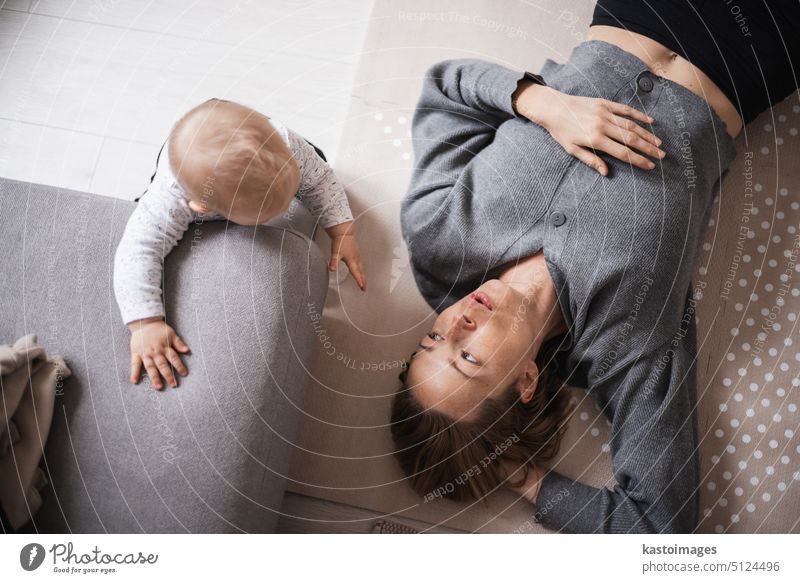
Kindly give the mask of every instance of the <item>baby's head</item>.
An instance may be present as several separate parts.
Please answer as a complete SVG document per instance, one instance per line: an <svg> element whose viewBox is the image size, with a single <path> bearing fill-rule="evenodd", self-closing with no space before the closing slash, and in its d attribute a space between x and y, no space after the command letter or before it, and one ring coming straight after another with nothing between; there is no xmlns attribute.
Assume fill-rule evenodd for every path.
<svg viewBox="0 0 800 583"><path fill-rule="evenodd" d="M197 212L217 212L233 222L244 225L254 225L263 223L286 209L299 188L299 169L283 139L265 116L245 106L227 101L212 99L190 110L176 124L170 136L168 154L172 168L179 182L189 195L191 208Z"/></svg>

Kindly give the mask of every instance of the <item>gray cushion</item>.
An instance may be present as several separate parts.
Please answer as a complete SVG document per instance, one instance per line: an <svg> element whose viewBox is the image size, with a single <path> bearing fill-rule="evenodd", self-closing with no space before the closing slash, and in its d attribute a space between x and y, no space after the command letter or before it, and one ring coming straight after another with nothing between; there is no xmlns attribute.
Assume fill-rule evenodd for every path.
<svg viewBox="0 0 800 583"><path fill-rule="evenodd" d="M111 285L114 252L135 203L87 194L0 179L0 233L2 280L0 287L0 343L8 343L27 333L35 333L49 354L61 354L73 371L56 400L55 414L42 465L52 485L45 490L45 502L30 528L45 532L274 532L308 376L305 366L315 346L314 323L307 314L309 304L322 308L327 288L326 258L308 236L310 221L294 216L291 231L275 226L248 228L222 222L194 224L165 262L165 297L167 318L193 351L185 360L190 372L175 389L156 391L143 382L136 386L129 383L129 334L121 320Z"/></svg>

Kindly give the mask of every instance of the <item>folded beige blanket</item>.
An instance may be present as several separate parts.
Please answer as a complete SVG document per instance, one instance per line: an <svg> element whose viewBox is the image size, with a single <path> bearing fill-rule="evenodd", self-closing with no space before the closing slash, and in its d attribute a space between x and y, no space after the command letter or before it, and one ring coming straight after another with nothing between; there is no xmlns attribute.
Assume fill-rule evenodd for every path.
<svg viewBox="0 0 800 583"><path fill-rule="evenodd" d="M48 358L43 347L38 345L36 335L30 334L19 339L12 345L0 345L0 437L0 505L12 528L16 530L25 524L39 509L42 503L39 490L48 483L44 474L38 466L51 425L56 393L61 388L63 379L70 376L71 372L61 357Z"/></svg>

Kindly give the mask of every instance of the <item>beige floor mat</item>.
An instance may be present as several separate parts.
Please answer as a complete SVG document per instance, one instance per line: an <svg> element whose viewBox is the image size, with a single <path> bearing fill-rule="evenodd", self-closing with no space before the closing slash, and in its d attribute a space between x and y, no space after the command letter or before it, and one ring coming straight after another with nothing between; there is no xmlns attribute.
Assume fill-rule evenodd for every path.
<svg viewBox="0 0 800 583"><path fill-rule="evenodd" d="M335 169L348 190L357 220L368 280L368 293L360 293L344 271L333 278L323 318L323 306L308 306L307 317L317 320L318 356L312 368L316 381L308 392L303 426L297 437L291 491L467 530L490 532L543 532L531 522L534 507L503 491L492 496L488 508L445 501L425 502L408 488L392 456L388 422L390 398L397 386L398 367L431 323L431 312L416 291L399 229L399 207L414 163L409 140L409 122L426 67L440 58L479 57L520 69L538 70L546 57L562 62L582 39L592 13L592 4L575 0L544 0L539 3L509 2L467 1L378 0L375 5ZM712 214L694 278L707 284L698 308L699 377L703 532L800 532L800 412L800 338L796 320L800 307L800 268L797 263L800 229L800 107L795 96L754 121L736 143L739 153ZM607 449L608 425L590 398L574 389L579 408L571 424L557 467L562 473L595 486L614 486Z"/></svg>

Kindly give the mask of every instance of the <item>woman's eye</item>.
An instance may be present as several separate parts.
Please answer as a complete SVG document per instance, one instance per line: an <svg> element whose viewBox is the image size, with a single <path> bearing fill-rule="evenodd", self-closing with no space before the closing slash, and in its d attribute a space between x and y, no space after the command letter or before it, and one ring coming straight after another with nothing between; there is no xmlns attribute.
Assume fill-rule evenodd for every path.
<svg viewBox="0 0 800 583"><path fill-rule="evenodd" d="M427 334L429 338L435 341L441 340L442 338L440 335L434 332L431 332Z"/></svg>
<svg viewBox="0 0 800 583"><path fill-rule="evenodd" d="M478 364L477 360L474 357L474 356L469 353L465 351L462 351L461 354L464 359L473 364Z"/></svg>

